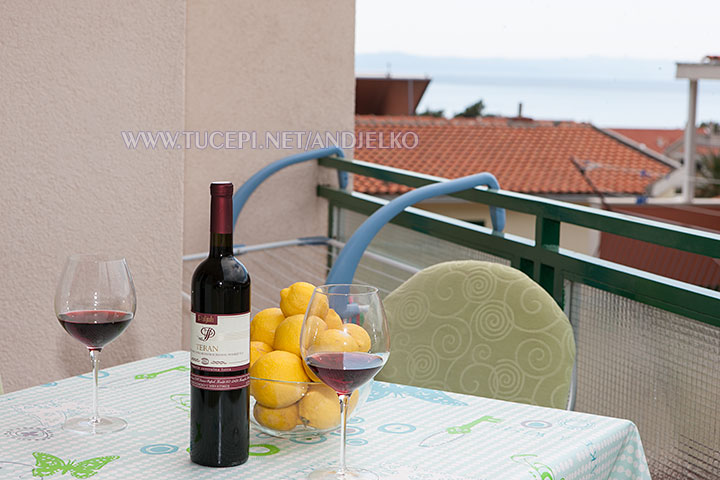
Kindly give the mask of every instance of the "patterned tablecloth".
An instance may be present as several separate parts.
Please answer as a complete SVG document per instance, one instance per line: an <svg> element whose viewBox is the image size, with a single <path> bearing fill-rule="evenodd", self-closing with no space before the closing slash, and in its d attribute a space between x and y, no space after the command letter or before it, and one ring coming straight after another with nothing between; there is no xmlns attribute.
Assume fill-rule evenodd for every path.
<svg viewBox="0 0 720 480"><path fill-rule="evenodd" d="M189 461L189 405L188 352L175 352L101 371L100 413L119 415L130 423L125 431L93 437L63 431L61 425L67 417L88 413L92 376L83 375L0 396L0 479L58 478L135 479L302 479L314 468L335 464L340 450L338 433L292 440L272 437L251 428L251 457L245 465L227 469L215 469L196 466ZM385 383L375 382L369 397L348 426L347 464L368 467L385 479L451 480L458 479L545 480L650 479L638 431L630 421Z"/></svg>

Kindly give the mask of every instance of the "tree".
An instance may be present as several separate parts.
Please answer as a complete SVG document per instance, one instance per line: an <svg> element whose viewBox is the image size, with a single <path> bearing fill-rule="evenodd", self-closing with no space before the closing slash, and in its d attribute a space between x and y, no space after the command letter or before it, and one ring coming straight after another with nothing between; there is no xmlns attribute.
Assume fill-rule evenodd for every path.
<svg viewBox="0 0 720 480"><path fill-rule="evenodd" d="M443 117L444 113L444 110L431 110L428 108L423 112L418 114L418 116Z"/></svg>
<svg viewBox="0 0 720 480"><path fill-rule="evenodd" d="M482 99L477 102L469 106L462 112L456 115L455 114L455 118L461 117L468 118L474 118L483 116L482 113L485 107L483 100Z"/></svg>
<svg viewBox="0 0 720 480"><path fill-rule="evenodd" d="M700 125L701 128L707 128L711 135L712 134L720 134L720 123L712 121L708 121L706 122L702 122Z"/></svg>
<svg viewBox="0 0 720 480"><path fill-rule="evenodd" d="M713 154L707 154L700 158L697 165L698 171L700 178L706 179L704 181L700 179L697 182L696 195L699 197L715 197L720 195L720 152Z"/></svg>

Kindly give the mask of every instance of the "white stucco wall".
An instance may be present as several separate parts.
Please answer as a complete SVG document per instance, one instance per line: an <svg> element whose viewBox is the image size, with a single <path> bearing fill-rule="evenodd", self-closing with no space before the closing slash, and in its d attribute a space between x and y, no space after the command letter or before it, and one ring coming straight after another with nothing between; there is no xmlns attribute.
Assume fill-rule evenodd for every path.
<svg viewBox="0 0 720 480"><path fill-rule="evenodd" d="M232 0L211 0L203 2L189 2L187 16L186 127L187 131L238 131L257 132L260 137L267 131L354 131L354 0L348 0L254 0L239 2ZM315 190L320 170L313 163L295 166L273 176L257 190L244 209L235 232L235 243L252 243L327 233L327 208L326 203L316 197ZM301 150L253 149L193 149L186 151L184 231L185 253L206 251L209 237L209 182L216 180L231 180L237 187L265 164ZM190 264L186 269L186 285L192 269ZM260 282L255 282L253 288L260 288Z"/></svg>
<svg viewBox="0 0 720 480"><path fill-rule="evenodd" d="M32 1L3 2L0 8L0 307L0 369L6 392L89 371L86 348L66 334L55 319L52 297L66 256L71 253L106 252L126 255L135 280L138 298L137 316L130 328L103 352L100 363L104 366L146 357L180 348L183 163L183 151L147 150L128 151L122 141L120 131L136 129L183 129L183 76L185 57L185 2L181 0L98 2L83 0L71 2Z"/></svg>

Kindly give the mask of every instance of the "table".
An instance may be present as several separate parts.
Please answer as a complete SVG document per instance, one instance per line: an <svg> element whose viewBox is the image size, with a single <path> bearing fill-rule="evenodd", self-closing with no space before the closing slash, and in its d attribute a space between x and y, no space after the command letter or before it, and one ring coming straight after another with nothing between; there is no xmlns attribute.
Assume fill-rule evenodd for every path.
<svg viewBox="0 0 720 480"><path fill-rule="evenodd" d="M90 373L0 396L0 479L64 478L95 472L94 479L288 479L302 479L311 469L336 463L339 450L338 433L290 440L272 437L251 428L251 457L245 465L228 469L214 469L197 466L189 461L189 404L188 353L179 351L100 371L100 412L121 416L130 423L126 431L92 437L61 430L65 417L90 413L91 377ZM630 421L380 382L374 382L370 396L348 425L347 464L372 468L384 479L437 480L481 479L486 480L537 480L650 479L638 430ZM53 474L32 477L42 469Z"/></svg>

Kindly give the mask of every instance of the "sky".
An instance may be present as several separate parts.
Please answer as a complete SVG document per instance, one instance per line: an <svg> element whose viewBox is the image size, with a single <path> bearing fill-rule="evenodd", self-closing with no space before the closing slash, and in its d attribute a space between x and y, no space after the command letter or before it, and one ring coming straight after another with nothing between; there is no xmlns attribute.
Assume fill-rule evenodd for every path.
<svg viewBox="0 0 720 480"><path fill-rule="evenodd" d="M699 62L707 55L720 55L720 0L606 0L602 2L581 0L356 0L356 71L361 74L423 75L433 79L416 111L442 110L446 116L452 116L482 98L488 114L515 116L522 102L524 115L539 119L587 121L599 126L639 128L681 128L687 120L688 89L686 80L676 79L676 62ZM697 122L720 120L720 81L702 81L699 87Z"/></svg>
<svg viewBox="0 0 720 480"><path fill-rule="evenodd" d="M593 56L656 59L697 62L709 54L720 55L720 0L606 0L601 2L582 0L440 0L356 0L356 53L399 52L420 55L472 58L521 58L525 59L570 58Z"/></svg>

